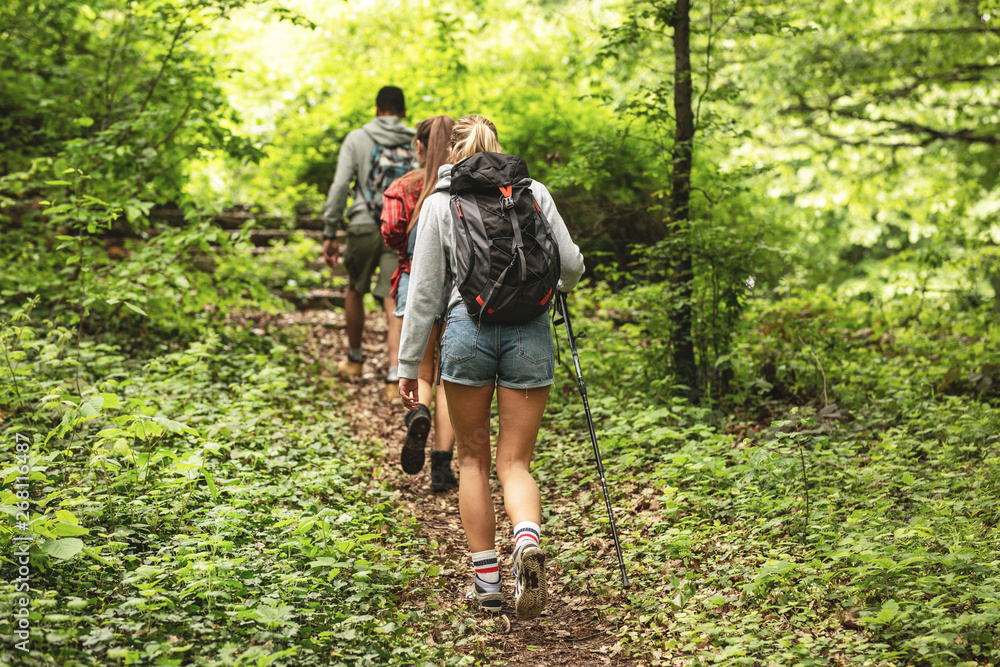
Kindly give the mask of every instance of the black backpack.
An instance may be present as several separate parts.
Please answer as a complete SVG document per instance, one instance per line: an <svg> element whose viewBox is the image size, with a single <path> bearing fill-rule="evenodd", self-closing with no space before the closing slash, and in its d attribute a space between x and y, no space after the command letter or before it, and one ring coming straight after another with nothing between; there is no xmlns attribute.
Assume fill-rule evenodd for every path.
<svg viewBox="0 0 1000 667"><path fill-rule="evenodd" d="M548 223L529 189L530 180L525 163L519 156L481 151L453 166L450 189L452 218L455 226L456 267L450 267L461 295L471 315L484 323L518 323L532 320L550 308L560 275L560 261L558 248Z"/></svg>
<svg viewBox="0 0 1000 667"><path fill-rule="evenodd" d="M371 154L367 180L361 190L370 212L375 220L379 225L383 206L383 193L393 181L415 168L413 153L409 144L397 146L383 146L376 141Z"/></svg>

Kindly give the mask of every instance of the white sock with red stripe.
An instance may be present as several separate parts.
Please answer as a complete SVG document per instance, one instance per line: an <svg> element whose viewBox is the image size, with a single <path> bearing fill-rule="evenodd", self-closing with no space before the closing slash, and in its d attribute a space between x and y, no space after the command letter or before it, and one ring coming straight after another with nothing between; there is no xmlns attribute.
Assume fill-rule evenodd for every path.
<svg viewBox="0 0 1000 667"><path fill-rule="evenodd" d="M538 524L528 521L522 521L517 524L514 529L514 544L515 552L520 548L527 546L538 546L540 541L540 528Z"/></svg>
<svg viewBox="0 0 1000 667"><path fill-rule="evenodd" d="M474 553L471 554L477 583L482 589L488 592L494 592L499 591L501 586L497 556L495 549L491 549Z"/></svg>

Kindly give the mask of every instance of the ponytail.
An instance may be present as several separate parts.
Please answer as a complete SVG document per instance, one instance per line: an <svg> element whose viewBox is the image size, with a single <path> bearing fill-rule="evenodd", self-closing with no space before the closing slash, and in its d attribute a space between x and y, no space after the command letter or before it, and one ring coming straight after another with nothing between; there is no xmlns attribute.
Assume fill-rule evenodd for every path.
<svg viewBox="0 0 1000 667"><path fill-rule="evenodd" d="M417 221L424 200L433 193L438 180L438 170L440 166L447 163L450 157L450 140L455 121L447 115L441 115L426 119L417 124L415 141L424 144L424 163L421 168L423 175L423 183L422 190L415 204L406 231L410 231Z"/></svg>
<svg viewBox="0 0 1000 667"><path fill-rule="evenodd" d="M457 162L479 152L502 152L498 139L496 127L491 121L481 115L469 115L456 122L451 137L451 158L453 162Z"/></svg>

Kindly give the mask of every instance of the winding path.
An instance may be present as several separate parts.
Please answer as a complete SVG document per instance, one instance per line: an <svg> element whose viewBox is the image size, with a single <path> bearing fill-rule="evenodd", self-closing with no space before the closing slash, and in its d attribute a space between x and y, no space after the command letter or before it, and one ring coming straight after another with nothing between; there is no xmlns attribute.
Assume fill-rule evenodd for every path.
<svg viewBox="0 0 1000 667"><path fill-rule="evenodd" d="M347 415L356 436L384 443L384 455L377 473L385 483L398 490L398 504L421 524L429 547L423 558L439 565L437 605L453 619L475 619L474 637L466 646L485 645L493 663L511 667L520 665L541 667L572 665L576 667L642 664L617 657L615 628L604 622L600 607L612 602L611 598L583 595L578 585L567 584L558 563L550 559L548 569L550 604L537 620L518 622L512 608L513 586L508 576L505 586L506 599L502 615L497 618L475 610L463 599L470 580L467 550L459 519L456 490L437 495L430 491L429 463L418 475L408 476L399 467L399 454L405 434L402 407L389 405L382 389L387 366L384 353L385 325L380 315L369 313L363 345L368 358L362 378L343 383L353 404ZM282 318L287 325L304 327L306 337L302 351L307 358L328 360L324 365L330 369L344 349L343 314L341 310L303 310ZM509 571L511 528L504 513L501 492L494 480L494 501L499 523L498 549L503 571ZM546 535L545 546L551 555L561 551L558 534ZM570 503L574 500L547 495L547 503ZM427 640L441 641L440 631Z"/></svg>

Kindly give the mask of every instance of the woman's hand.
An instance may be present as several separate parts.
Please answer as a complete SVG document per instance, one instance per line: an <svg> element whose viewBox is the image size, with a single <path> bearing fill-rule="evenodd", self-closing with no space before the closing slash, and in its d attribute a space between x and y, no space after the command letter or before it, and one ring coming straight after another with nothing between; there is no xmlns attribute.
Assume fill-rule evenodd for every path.
<svg viewBox="0 0 1000 667"><path fill-rule="evenodd" d="M404 406L410 410L416 410L419 403L418 390L419 382L415 379L399 378L399 393L402 399Z"/></svg>

